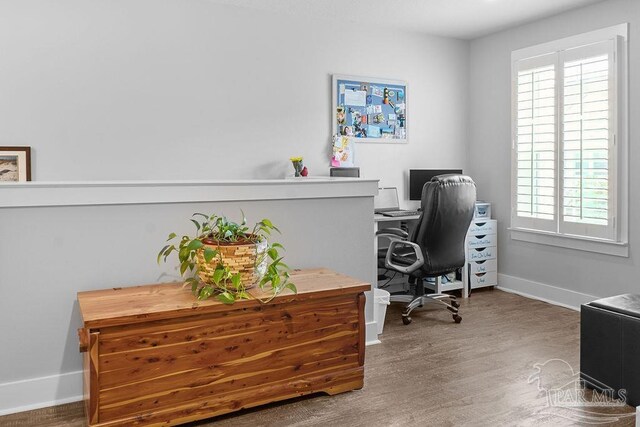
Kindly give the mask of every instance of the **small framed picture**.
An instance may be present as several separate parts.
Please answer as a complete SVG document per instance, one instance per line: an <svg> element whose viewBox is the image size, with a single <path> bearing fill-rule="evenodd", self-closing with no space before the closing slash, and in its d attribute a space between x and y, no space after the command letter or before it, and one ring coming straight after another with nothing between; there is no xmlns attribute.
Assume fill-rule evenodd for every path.
<svg viewBox="0 0 640 427"><path fill-rule="evenodd" d="M31 151L30 147L4 147L0 146L0 183L9 182L20 182L31 181Z"/></svg>

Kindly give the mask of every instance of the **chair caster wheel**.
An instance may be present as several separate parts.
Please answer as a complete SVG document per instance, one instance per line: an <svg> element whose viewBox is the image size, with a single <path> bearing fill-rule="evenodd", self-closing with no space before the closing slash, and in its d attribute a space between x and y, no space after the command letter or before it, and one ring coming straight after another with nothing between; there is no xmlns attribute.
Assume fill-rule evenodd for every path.
<svg viewBox="0 0 640 427"><path fill-rule="evenodd" d="M456 308L459 308L460 307L460 303L457 301L451 301L451 305Z"/></svg>
<svg viewBox="0 0 640 427"><path fill-rule="evenodd" d="M452 316L454 321L458 324L462 321L462 317L460 316L461 315L455 314Z"/></svg>
<svg viewBox="0 0 640 427"><path fill-rule="evenodd" d="M412 318L409 316L403 316L402 319L404 325L408 325L412 322Z"/></svg>

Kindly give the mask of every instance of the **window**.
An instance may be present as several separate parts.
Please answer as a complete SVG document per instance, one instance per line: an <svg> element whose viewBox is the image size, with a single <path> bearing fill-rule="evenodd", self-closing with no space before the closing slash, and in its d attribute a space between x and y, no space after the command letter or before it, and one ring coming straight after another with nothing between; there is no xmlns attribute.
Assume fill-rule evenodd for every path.
<svg viewBox="0 0 640 427"><path fill-rule="evenodd" d="M626 134L622 125L626 116L626 24L513 52L512 59L513 100L512 121L512 230L550 235L557 237L615 243L626 243L627 169L618 159L626 158Z"/></svg>

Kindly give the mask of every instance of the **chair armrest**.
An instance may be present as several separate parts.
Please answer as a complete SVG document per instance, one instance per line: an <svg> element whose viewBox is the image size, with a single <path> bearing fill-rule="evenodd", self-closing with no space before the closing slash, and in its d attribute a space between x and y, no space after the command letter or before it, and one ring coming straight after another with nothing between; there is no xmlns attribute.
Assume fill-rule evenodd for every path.
<svg viewBox="0 0 640 427"><path fill-rule="evenodd" d="M421 250L420 246L415 243L406 241L396 240L392 240L386 254L385 261L385 267L398 271L402 273L409 274L413 272L424 265L424 257ZM414 251L416 255L416 262L409 266L403 266L392 263L392 258L393 252L396 246L410 246Z"/></svg>
<svg viewBox="0 0 640 427"><path fill-rule="evenodd" d="M376 232L376 236L381 237L379 236L386 237L398 237L402 239L407 239L409 236L408 232L398 228L385 228Z"/></svg>

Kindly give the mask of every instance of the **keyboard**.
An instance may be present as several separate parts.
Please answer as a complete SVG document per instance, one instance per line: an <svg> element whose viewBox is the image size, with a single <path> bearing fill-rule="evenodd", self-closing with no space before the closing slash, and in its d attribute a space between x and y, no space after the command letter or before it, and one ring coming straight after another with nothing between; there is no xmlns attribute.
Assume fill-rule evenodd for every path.
<svg viewBox="0 0 640 427"><path fill-rule="evenodd" d="M400 210L398 211L393 211L383 212L382 215L390 217L413 216L418 215L422 212L416 210L412 211L406 210Z"/></svg>

